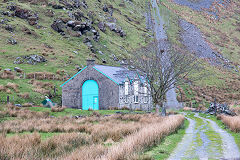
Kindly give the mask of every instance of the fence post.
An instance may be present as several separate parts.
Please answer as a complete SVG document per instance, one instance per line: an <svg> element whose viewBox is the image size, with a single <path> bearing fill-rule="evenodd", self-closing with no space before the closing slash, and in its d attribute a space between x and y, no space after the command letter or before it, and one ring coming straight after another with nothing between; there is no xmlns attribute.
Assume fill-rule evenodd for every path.
<svg viewBox="0 0 240 160"><path fill-rule="evenodd" d="M56 86L54 86L54 98L56 95Z"/></svg>
<svg viewBox="0 0 240 160"><path fill-rule="evenodd" d="M11 97L7 96L7 104L11 103L10 102L10 99L9 98Z"/></svg>

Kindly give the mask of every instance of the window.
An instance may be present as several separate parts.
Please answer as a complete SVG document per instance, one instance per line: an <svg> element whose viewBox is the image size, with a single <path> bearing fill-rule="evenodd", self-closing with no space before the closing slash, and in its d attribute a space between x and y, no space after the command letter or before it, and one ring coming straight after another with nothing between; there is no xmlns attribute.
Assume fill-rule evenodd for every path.
<svg viewBox="0 0 240 160"><path fill-rule="evenodd" d="M134 84L134 95L137 96L139 91L138 88L139 90L138 85L138 81L135 81Z"/></svg>
<svg viewBox="0 0 240 160"><path fill-rule="evenodd" d="M128 98L127 94L124 98L124 102L127 103L128 103Z"/></svg>
<svg viewBox="0 0 240 160"><path fill-rule="evenodd" d="M138 96L136 95L134 95L134 103L138 103L139 101Z"/></svg>
<svg viewBox="0 0 240 160"><path fill-rule="evenodd" d="M125 82L125 95L128 95L128 92L129 82Z"/></svg>
<svg viewBox="0 0 240 160"><path fill-rule="evenodd" d="M144 96L144 103L148 103L148 96Z"/></svg>
<svg viewBox="0 0 240 160"><path fill-rule="evenodd" d="M144 96L147 96L148 92L148 90L146 86L144 86Z"/></svg>

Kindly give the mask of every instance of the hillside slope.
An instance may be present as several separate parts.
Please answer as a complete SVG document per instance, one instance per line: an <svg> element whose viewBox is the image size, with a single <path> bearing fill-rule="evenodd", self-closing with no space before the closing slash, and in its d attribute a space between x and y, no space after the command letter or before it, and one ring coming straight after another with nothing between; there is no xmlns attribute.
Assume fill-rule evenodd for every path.
<svg viewBox="0 0 240 160"><path fill-rule="evenodd" d="M240 91L240 78L239 74L240 66L240 27L239 22L240 12L239 8L240 2L237 0L228 1L222 0L215 1L211 0L194 1L188 0L162 0L159 4L162 9L162 14L168 24L166 26L169 39L174 43L184 47L203 60L203 70L200 72L205 72L206 76L193 82L186 80L186 85L182 85L178 87L180 92L182 93L182 98L180 93L178 99L186 102L191 101L195 103L202 103L214 101L214 98L221 103L239 103ZM191 76L196 77L201 73L195 73Z"/></svg>
<svg viewBox="0 0 240 160"><path fill-rule="evenodd" d="M121 60L128 57L130 51L135 49L142 45L145 45L151 38L151 34L145 28L145 0L131 1L127 1L117 0L113 1L107 0L90 0L92 1L76 0L59 1L53 0L43 0L39 1L35 0L0 0L0 9L0 67L2 71L7 68L13 71L14 67L18 67L24 71L25 75L17 74L13 72L15 76L14 80L6 80L0 79L0 83L3 89L0 93L1 99L6 100L7 95L14 96L15 103L19 103L31 101L36 98L36 104L40 101L49 90L53 91L53 85L57 86L59 95L61 94L59 86L65 80L74 74L84 66L86 58L95 58L99 64L119 65ZM19 77L33 78L35 72L40 72L40 80L53 74L57 77L66 77L60 81L50 81L51 84L45 84L45 89L41 91L41 87L33 92L34 88L40 84L30 84L29 79L23 79ZM16 95L20 93L30 93L30 98L25 100ZM19 85L17 92L6 85L9 82ZM33 61L29 62L29 58L23 57L34 54L43 57L36 57ZM35 62L36 58L41 59L41 63ZM47 80L54 78L48 78L44 81L50 82Z"/></svg>

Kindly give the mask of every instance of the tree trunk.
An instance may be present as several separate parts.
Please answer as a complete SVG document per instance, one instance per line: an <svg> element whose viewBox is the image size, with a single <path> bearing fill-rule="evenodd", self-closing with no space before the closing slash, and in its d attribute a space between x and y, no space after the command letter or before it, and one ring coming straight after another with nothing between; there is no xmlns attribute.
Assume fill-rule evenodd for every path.
<svg viewBox="0 0 240 160"><path fill-rule="evenodd" d="M161 104L162 112L161 111L161 116L166 116L166 109L164 104L163 106L163 102L159 103Z"/></svg>
<svg viewBox="0 0 240 160"><path fill-rule="evenodd" d="M158 104L156 104L155 111L156 109L156 114L159 115L159 108L160 108Z"/></svg>

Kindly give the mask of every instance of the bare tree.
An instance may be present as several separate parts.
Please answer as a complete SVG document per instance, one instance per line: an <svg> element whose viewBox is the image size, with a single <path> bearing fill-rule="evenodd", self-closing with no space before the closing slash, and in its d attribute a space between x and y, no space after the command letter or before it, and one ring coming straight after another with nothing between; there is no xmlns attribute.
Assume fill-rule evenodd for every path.
<svg viewBox="0 0 240 160"><path fill-rule="evenodd" d="M133 59L129 63L135 67L138 71L138 72L146 77L148 83L147 87L149 91L151 98L152 96L153 103L156 109L156 113L159 114L160 107L164 107L163 103L164 103L166 94L170 89L174 88L177 83L181 83L190 73L196 71L198 68L198 62L196 58L191 54L187 52L182 48L175 46L171 46L167 40L157 41L153 42L146 47L142 47L133 53Z"/></svg>

